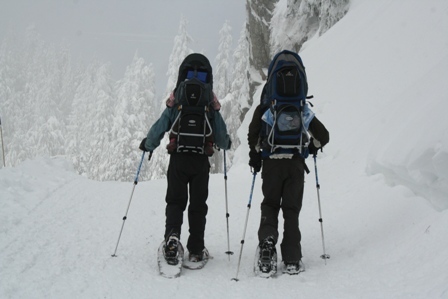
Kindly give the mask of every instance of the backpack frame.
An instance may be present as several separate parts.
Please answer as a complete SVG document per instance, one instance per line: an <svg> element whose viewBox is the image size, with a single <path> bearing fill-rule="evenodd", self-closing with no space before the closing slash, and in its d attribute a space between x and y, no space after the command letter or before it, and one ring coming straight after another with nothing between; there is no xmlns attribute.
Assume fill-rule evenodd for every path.
<svg viewBox="0 0 448 299"><path fill-rule="evenodd" d="M206 154L205 148L207 144L213 143L213 131L210 120L211 118L210 102L213 98L213 94L211 84L203 82L195 76L180 83L176 90L175 95L179 112L170 130L170 140L172 137L176 138L177 146L176 152L181 153L187 153Z"/></svg>

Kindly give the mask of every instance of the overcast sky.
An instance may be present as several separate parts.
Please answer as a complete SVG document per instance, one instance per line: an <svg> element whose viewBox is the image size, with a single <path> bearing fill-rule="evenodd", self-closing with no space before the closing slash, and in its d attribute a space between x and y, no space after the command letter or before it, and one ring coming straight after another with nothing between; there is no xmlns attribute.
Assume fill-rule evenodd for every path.
<svg viewBox="0 0 448 299"><path fill-rule="evenodd" d="M195 42L190 46L194 51L203 52L207 55L213 66L219 43L219 31L227 19L232 27L233 45L235 47L246 16L245 9L245 0L98 0L0 0L0 36L1 40L9 29L18 32L23 32L27 26L34 25L45 41L58 43L64 40L68 41L72 48L73 58L88 62L96 58L104 62L111 62L114 79L118 79L123 76L126 66L130 64L136 51L148 62L153 63L155 69L162 74L156 78L157 92L159 96L164 92L166 81L166 74L169 57L173 46L174 38L178 31L180 16L184 15L189 22L187 30Z"/></svg>

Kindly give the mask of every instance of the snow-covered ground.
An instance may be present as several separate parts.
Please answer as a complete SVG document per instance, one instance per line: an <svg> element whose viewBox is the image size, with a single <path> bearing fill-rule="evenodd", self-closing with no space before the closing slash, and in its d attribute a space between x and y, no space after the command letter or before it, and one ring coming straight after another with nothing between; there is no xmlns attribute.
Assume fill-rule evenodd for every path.
<svg viewBox="0 0 448 299"><path fill-rule="evenodd" d="M268 280L255 277L252 270L261 199L261 179L257 176L237 282L231 280L236 274L252 178L247 162L246 132L252 109L238 132L243 143L235 155L235 163L228 173L228 190L230 234L230 249L236 253L229 258L225 253L227 246L224 187L224 175L211 175L206 244L213 258L201 271L184 271L180 278L171 280L157 276L156 252L163 235L166 182L162 180L140 182L136 187L116 256L112 257L133 186L132 182L95 182L75 174L72 165L61 157L41 157L12 168L1 168L0 174L0 298L448 298L448 140L446 112L448 108L448 35L448 1L424 1L353 0L349 13L323 36L309 41L301 54L306 67L315 111L330 131L330 143L317 159L326 250L331 257L326 263L319 257L323 252L314 172L307 176L304 203L300 218L304 259L306 271L297 276L280 275ZM189 228L184 224L182 240L186 240ZM313 160L306 162L313 170Z"/></svg>

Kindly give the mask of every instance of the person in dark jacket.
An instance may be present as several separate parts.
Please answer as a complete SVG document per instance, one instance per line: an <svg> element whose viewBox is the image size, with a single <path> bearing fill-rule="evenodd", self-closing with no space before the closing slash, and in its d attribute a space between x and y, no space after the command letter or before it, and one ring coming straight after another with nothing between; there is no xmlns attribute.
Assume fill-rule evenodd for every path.
<svg viewBox="0 0 448 299"><path fill-rule="evenodd" d="M303 157L299 153L286 158L272 154L262 159L260 144L260 132L262 125L262 108L260 104L256 109L249 127L248 140L250 150L249 154L250 158L249 164L255 173L262 169L262 190L264 198L261 204L261 218L258 233L260 252L265 251L271 256L276 253L275 246L278 240L278 216L281 208L283 214L284 222L283 238L280 246L283 261L285 265L285 272L289 274L296 274L303 271L301 243L301 236L298 218L302 205L304 186L304 173L306 165ZM329 142L329 133L323 124L312 114L312 119L309 124L308 131L311 136L309 147L310 154L316 155L318 150Z"/></svg>
<svg viewBox="0 0 448 299"><path fill-rule="evenodd" d="M183 214L189 201L188 211L189 235L187 246L190 261L200 261L208 254L204 242L204 236L208 207L206 203L208 196L209 173L210 165L209 160L210 152L199 153L195 152L177 152L174 145L170 143L167 147L170 154L170 158L167 175L166 211L166 219L164 239L166 243L164 252L167 262L177 263L178 245L180 243L181 229L183 222ZM165 133L170 131L180 112L173 93L167 101L167 106L160 117L149 130L147 137L143 139L140 145L141 150L149 152L149 160L154 150L158 147ZM210 104L210 111L211 117L210 122L213 132L214 142L218 148L228 150L231 144L227 129L219 110L220 106L215 97ZM194 53L187 56L179 68L179 76L177 86L187 78L187 70L194 68L207 72L206 83L212 84L212 69L208 60L204 55Z"/></svg>

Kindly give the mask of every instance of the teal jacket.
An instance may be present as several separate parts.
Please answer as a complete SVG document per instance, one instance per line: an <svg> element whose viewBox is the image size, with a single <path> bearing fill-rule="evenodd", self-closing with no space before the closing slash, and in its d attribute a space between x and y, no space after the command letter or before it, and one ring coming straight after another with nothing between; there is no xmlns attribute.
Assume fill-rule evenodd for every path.
<svg viewBox="0 0 448 299"><path fill-rule="evenodd" d="M165 109L160 117L153 125L148 132L146 141L145 146L148 151L153 152L160 144L160 142L166 132L169 132L171 128L179 113L180 113L176 106L172 107L173 108L168 107ZM211 121L212 128L214 133L213 135L215 144L221 149L228 150L231 144L230 140L225 123L219 111L212 110L213 115Z"/></svg>

